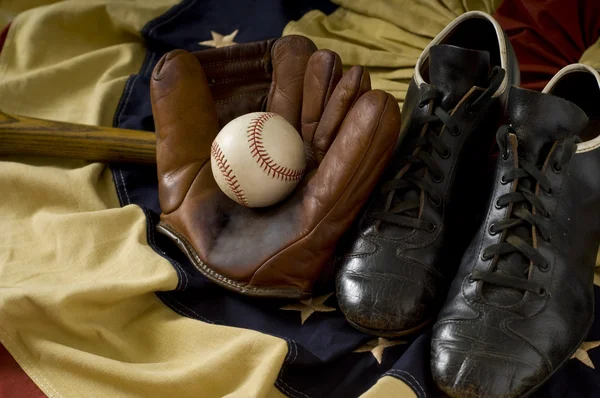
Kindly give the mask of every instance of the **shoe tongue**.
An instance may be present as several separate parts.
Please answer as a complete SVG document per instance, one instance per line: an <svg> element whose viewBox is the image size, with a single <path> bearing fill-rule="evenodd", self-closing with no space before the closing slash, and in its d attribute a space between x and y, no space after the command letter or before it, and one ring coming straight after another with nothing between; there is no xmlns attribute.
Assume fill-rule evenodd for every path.
<svg viewBox="0 0 600 398"><path fill-rule="evenodd" d="M520 88L512 86L510 90L508 105L508 116L518 138L519 156L539 166L544 161L548 151L555 141L579 134L585 129L588 123L588 118L585 112L575 104L560 97Z"/></svg>
<svg viewBox="0 0 600 398"><path fill-rule="evenodd" d="M429 62L429 74L430 82L439 90L443 93L443 98L441 104L443 109L448 110L453 108L473 86L486 87L488 84L490 68L490 54L486 51L472 50L451 45L442 44L430 47Z"/></svg>
<svg viewBox="0 0 600 398"><path fill-rule="evenodd" d="M518 138L518 145L519 157L527 160L538 167L542 166L553 144L557 141L573 135L578 135L587 126L588 120L587 115L576 105L562 98L512 86L509 92L508 115ZM501 256L497 265L497 272L519 278L526 278L529 272L530 260L518 251L505 256ZM523 293L517 290L491 285L484 289L484 295L495 302L504 305L514 305L522 299ZM507 236L518 236L532 246L532 230L530 225L526 223L509 230ZM531 191L535 191L535 182L530 179L524 179L519 182L521 186ZM513 211L521 207L531 210L530 206L525 202L514 204Z"/></svg>
<svg viewBox="0 0 600 398"><path fill-rule="evenodd" d="M471 50L455 46L442 44L431 47L429 57L429 80L443 95L440 105L446 111L453 109L456 105L473 86L487 87L489 83L490 61L489 52L485 51ZM395 198L394 205L398 202L419 202L421 194L419 190L407 190ZM411 228L389 225L388 228L398 235L403 232L410 233ZM412 170L408 173L414 173L421 178L426 173L424 169ZM419 210L405 213L411 217L417 217Z"/></svg>

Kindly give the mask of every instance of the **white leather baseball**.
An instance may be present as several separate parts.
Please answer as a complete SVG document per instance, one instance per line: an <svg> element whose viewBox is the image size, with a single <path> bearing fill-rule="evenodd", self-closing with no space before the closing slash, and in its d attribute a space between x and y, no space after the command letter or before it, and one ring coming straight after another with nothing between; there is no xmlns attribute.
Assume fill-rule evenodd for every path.
<svg viewBox="0 0 600 398"><path fill-rule="evenodd" d="M213 175L219 187L229 198L246 207L265 207L279 202L291 193L303 176L306 164L303 141L294 127L282 117L274 113L256 112L240 116L223 127L213 142L211 149L211 164Z"/></svg>

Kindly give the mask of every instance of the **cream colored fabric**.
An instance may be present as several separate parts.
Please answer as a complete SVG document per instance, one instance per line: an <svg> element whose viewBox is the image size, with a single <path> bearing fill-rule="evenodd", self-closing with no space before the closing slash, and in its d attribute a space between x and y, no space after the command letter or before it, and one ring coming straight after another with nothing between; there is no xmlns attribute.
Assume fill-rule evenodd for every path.
<svg viewBox="0 0 600 398"><path fill-rule="evenodd" d="M451 21L466 11L479 10L491 13L501 4L501 0L443 0L414 1L410 0L332 0L341 7L328 16L319 11L311 11L298 21L289 23L284 30L284 35L301 34L310 37L319 48L328 48L340 54L343 64L347 66L356 64L366 66L371 73L373 87L391 92L401 103L404 98L418 57L429 42Z"/></svg>
<svg viewBox="0 0 600 398"><path fill-rule="evenodd" d="M414 390L405 383L400 380L390 376L386 376L378 380L376 384L361 396L361 398L409 398L424 397L424 390L421 394L422 387L417 384L413 384ZM415 390L419 391L420 396L416 394Z"/></svg>
<svg viewBox="0 0 600 398"><path fill-rule="evenodd" d="M19 113L29 116L89 124L112 125L112 120L127 78L139 71L146 53L140 31L148 21L162 14L179 0L72 0L59 2L36 0L38 1L6 0L1 3L3 10L10 12L23 10L26 5L49 4L25 10L14 19L0 58L0 109L8 113Z"/></svg>
<svg viewBox="0 0 600 398"><path fill-rule="evenodd" d="M581 57L579 62L590 66L600 71L600 39L589 48L587 49Z"/></svg>
<svg viewBox="0 0 600 398"><path fill-rule="evenodd" d="M3 232L0 242L0 340L34 381L48 396L63 397L184 397L265 396L270 393L287 351L287 345L284 340L247 330L211 325L179 315L160 302L153 292L176 288L177 276L171 265L149 247L146 238L146 220L140 208L132 205L119 209L110 172L101 164L82 165L76 162L17 159L1 161L0 189L3 193L0 203L0 223ZM181 308L180 303L172 302L172 306Z"/></svg>
<svg viewBox="0 0 600 398"><path fill-rule="evenodd" d="M101 164L45 159L1 158L0 166L0 341L39 387L50 397L217 397L282 396L273 386L288 348L284 340L246 330L211 325L184 317L170 309L155 296L154 291L175 289L178 276L170 263L155 253L147 244L145 216L136 205L120 208L110 170ZM9 20L17 12L27 9L14 20L4 49L0 55L0 108L6 112L57 120L110 126L128 76L140 69L146 52L139 31L150 20L168 10L177 0L144 1L33 1L15 0L1 2L2 16Z"/></svg>

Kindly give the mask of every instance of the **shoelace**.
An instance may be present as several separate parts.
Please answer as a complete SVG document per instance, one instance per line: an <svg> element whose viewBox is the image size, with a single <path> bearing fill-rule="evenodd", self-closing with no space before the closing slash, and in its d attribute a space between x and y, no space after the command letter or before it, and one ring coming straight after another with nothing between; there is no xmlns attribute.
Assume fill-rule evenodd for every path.
<svg viewBox="0 0 600 398"><path fill-rule="evenodd" d="M534 164L519 157L518 162L519 167L511 169L501 177L503 182L511 182L519 178L518 185L515 192L508 193L499 197L495 205L499 207L513 205L513 211L503 220L493 223L490 228L491 234L507 232L502 242L488 246L483 252L483 259L487 260L499 256L496 267L492 270L486 271L474 271L471 276L471 280L478 281L483 281L500 287L504 287L541 294L545 292L544 287L539 283L528 279L529 264L521 265L512 263L503 257L517 252L522 254L543 271L549 268L548 261L532 246L533 238L525 240L514 234L509 234L509 231L520 226L534 227L536 232L545 242L550 242L549 226L551 222L551 216L539 198L527 185L534 187L538 186L548 194L552 194L552 189L550 181ZM567 164L575 152L577 142L581 142L578 136L572 136L562 141L560 157L552 166L558 172ZM513 130L510 126L502 126L497 135L497 140L502 156L506 157L507 134ZM509 267L522 267L522 277L512 276ZM496 272L504 267L508 268L503 273ZM530 184L523 184L526 179L530 180ZM527 206L514 206L518 204L524 204Z"/></svg>
<svg viewBox="0 0 600 398"><path fill-rule="evenodd" d="M453 121L453 117L438 104L444 95L436 87L430 84L422 84L421 89L421 95L418 106L423 107L429 104L433 107L431 114L417 118L413 121L420 126L427 124L427 131L413 142L412 148L419 149L416 154L406 156L398 160L399 167L410 167L403 175L386 182L382 186L382 193L388 196L387 205L384 211L371 214L373 219L395 224L402 227L431 231L437 227L434 223L419 218L419 210L421 205L419 200L398 200L402 195L411 190L425 193L429 199L438 207L443 199L437 194L425 178L426 173L430 173L433 182L441 182L444 175L432 156L434 150L444 159L451 155L450 150L439 137L439 132L445 127L451 135L457 136L461 133L458 125ZM505 70L499 67L494 67L490 75L490 83L486 90L474 101L470 104L467 110L468 114L475 114L485 105L500 86L505 76Z"/></svg>

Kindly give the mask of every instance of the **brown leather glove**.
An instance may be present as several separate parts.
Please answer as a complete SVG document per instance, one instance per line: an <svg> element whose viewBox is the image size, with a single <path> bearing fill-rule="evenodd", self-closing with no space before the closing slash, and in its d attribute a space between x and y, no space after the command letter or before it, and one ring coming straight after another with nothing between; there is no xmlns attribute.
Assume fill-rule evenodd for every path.
<svg viewBox="0 0 600 398"><path fill-rule="evenodd" d="M235 203L220 191L213 177L210 165L211 144L221 126L205 73L195 57L180 50L165 55L155 68L151 84L152 103L157 133L157 158L160 204L163 211L158 230L175 241L201 273L218 284L246 295L297 298L310 296L315 283L331 256L339 239L352 222L372 191L392 152L400 127L400 114L396 99L382 91L370 91L370 76L360 67L353 67L342 78L341 63L337 54L322 50L315 52L306 65L303 54L289 52L274 69L273 83L268 94L266 110L280 114L300 131L312 160L304 178L290 197L277 205L261 209L246 208Z"/></svg>
<svg viewBox="0 0 600 398"><path fill-rule="evenodd" d="M290 35L281 38L199 51L192 53L200 62L204 70L214 100L221 125L243 114L265 110L268 96L272 86L279 84L278 80L280 76L285 81L288 76L296 76L303 75L309 58L317 49L313 42L304 36ZM278 73L278 69L283 69L285 74Z"/></svg>

